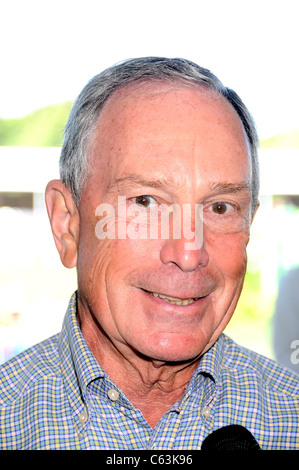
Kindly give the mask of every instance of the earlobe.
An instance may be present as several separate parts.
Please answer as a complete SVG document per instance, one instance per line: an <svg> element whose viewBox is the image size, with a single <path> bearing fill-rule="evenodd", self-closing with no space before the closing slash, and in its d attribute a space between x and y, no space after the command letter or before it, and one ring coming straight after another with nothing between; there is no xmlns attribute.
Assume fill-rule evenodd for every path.
<svg viewBox="0 0 299 470"><path fill-rule="evenodd" d="M79 234L79 215L77 207L74 201L70 190L66 187L62 181L58 180L52 180L47 185L45 193L45 201L54 239L55 244L60 256L61 261L66 268L74 268L77 264L77 250Z"/></svg>

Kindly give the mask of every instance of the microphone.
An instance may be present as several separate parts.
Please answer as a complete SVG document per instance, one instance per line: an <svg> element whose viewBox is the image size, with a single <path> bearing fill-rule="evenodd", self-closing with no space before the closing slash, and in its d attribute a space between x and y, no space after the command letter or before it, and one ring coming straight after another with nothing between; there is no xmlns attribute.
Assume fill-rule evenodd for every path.
<svg viewBox="0 0 299 470"><path fill-rule="evenodd" d="M259 445L249 430L244 427L240 425L230 425L220 428L213 432L205 438L202 444L201 450L211 451L212 450L230 450L234 451L253 450L261 450Z"/></svg>

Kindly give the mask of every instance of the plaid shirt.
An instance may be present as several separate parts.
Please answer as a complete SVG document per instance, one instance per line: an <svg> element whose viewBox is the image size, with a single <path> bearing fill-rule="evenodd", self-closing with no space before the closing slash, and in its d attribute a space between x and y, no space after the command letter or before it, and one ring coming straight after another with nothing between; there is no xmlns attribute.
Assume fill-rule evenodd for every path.
<svg viewBox="0 0 299 470"><path fill-rule="evenodd" d="M76 319L76 295L74 294L70 302L61 333L33 347L10 360L0 368L0 449L200 449L203 439L215 429L230 424L240 424L250 431L263 449L299 449L299 383L296 375L272 361L238 346L223 334L213 347L203 356L180 401L170 408L153 430L148 424L139 410L135 408L123 393L110 379L92 355L82 335Z"/></svg>

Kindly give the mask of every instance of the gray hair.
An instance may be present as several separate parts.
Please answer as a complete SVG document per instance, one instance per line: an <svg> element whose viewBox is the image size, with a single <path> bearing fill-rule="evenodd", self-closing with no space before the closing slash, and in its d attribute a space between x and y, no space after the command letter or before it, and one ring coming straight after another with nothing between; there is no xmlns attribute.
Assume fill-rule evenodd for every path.
<svg viewBox="0 0 299 470"><path fill-rule="evenodd" d="M239 115L244 127L250 146L252 162L252 212L256 207L258 202L259 182L258 147L258 138L255 124L247 108L237 94L232 90L224 86L220 80L208 70L188 60L179 58L146 57L144 58L130 59L115 65L92 78L83 89L73 106L66 126L60 160L60 178L71 191L75 202L79 205L81 193L88 173L88 154L89 146L101 112L105 103L112 93L127 85L140 82L158 81L172 83L181 83L185 85L195 85L208 88L227 99Z"/></svg>

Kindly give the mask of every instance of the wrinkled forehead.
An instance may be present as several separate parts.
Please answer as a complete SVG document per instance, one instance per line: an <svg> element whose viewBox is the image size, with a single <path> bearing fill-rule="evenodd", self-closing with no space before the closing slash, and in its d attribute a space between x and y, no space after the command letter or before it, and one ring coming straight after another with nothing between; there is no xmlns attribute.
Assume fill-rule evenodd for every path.
<svg viewBox="0 0 299 470"><path fill-rule="evenodd" d="M241 120L236 111L226 98L222 96L219 92L204 84L198 84L181 80L170 81L154 80L149 81L141 80L121 87L112 93L103 106L98 118L96 132L94 133L96 139L105 134L110 134L109 129L109 125L112 129L117 126L131 125L132 118L136 117L141 107L146 103L150 106L155 110L157 120L161 117L163 112L168 111L171 105L171 100L166 100L170 96L175 96L175 103L172 109L176 111L170 116L180 120L180 109L188 103L191 108L195 108L199 98L203 104L208 104L212 107L217 103L222 105L225 109L226 121L225 125L230 126L241 127L244 132L244 137L247 141L247 136ZM140 118L144 117L139 115Z"/></svg>
<svg viewBox="0 0 299 470"><path fill-rule="evenodd" d="M211 108L216 114L221 106L221 125L227 128L236 129L236 133L242 130L244 139L249 149L248 139L241 120L233 106L221 95L216 91L205 85L194 84L183 80L170 82L162 81L143 81L124 86L114 92L108 99L101 110L93 140L95 144L104 137L117 137L113 131L117 128L126 128L127 132L134 131L133 127L137 121L143 121L145 138L147 137L147 125L155 120L159 122L165 116L166 121L170 119L173 124L180 124L180 120L186 119L186 106L190 108L188 112L193 113L194 120L198 119L198 113L204 114L204 108ZM157 128L157 134L164 130Z"/></svg>
<svg viewBox="0 0 299 470"><path fill-rule="evenodd" d="M153 170L165 177L174 172L182 175L188 171L195 176L195 172L205 168L214 174L217 170L217 158L221 160L222 171L226 171L227 175L231 175L231 166L242 165L248 169L250 165L250 151L247 137L240 119L233 107L226 99L207 87L191 86L183 86L179 83L145 82L126 86L114 93L106 103L99 118L97 129L94 135L91 170L96 172L110 184L108 179L119 178L122 172L133 174L136 169L140 167L144 173Z"/></svg>

